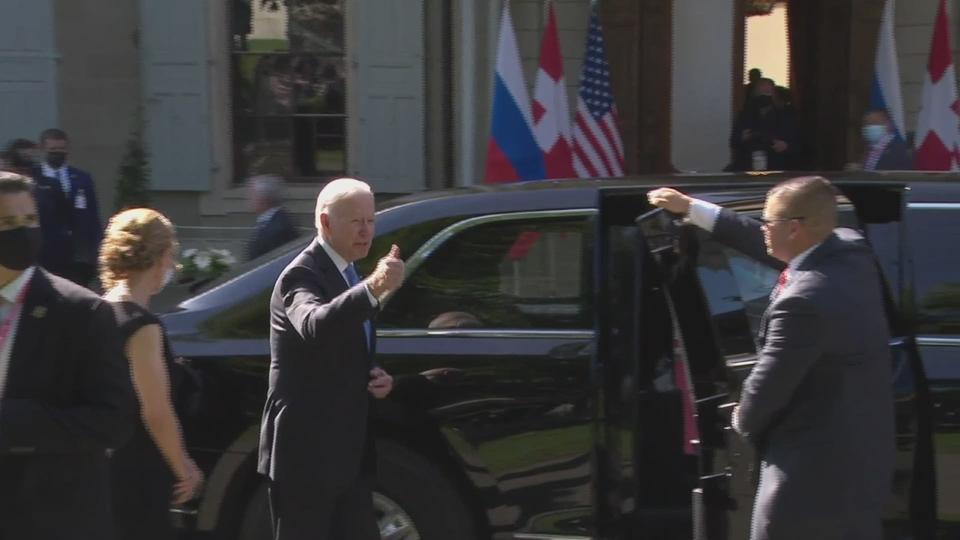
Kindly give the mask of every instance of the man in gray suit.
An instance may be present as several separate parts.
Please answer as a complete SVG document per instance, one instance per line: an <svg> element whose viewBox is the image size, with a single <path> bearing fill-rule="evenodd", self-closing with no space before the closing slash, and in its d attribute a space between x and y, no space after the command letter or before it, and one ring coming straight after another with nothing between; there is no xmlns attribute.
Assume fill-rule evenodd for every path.
<svg viewBox="0 0 960 540"><path fill-rule="evenodd" d="M759 359L743 386L739 406L733 411L733 429L754 444L763 463L753 511L752 540L874 540L882 538L882 507L890 493L894 458L894 430L891 361L881 279L872 253L858 233L848 229L837 229L836 191L828 181L819 177L800 177L779 184L769 191L761 221L749 218L667 188L654 189L647 195L651 204L688 217L691 222L711 232L715 238L749 256L768 261L784 269L761 321Z"/></svg>

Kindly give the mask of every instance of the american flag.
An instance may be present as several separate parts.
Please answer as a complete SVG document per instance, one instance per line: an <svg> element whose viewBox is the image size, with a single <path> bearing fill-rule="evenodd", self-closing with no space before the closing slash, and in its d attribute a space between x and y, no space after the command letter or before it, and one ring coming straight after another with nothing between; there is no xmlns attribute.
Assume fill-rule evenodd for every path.
<svg viewBox="0 0 960 540"><path fill-rule="evenodd" d="M597 3L594 2L591 9L591 18L577 104L577 110L573 134L574 168L580 178L609 177L624 176L623 146L618 127L617 114L609 78L610 70L607 60L602 30L597 12Z"/></svg>

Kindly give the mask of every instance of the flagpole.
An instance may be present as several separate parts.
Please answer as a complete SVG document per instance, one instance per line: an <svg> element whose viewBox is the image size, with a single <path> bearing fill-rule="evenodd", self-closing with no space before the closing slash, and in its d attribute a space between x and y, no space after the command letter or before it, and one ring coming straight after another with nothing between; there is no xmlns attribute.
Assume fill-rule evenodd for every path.
<svg viewBox="0 0 960 540"><path fill-rule="evenodd" d="M477 175L476 168L477 121L476 94L477 81L476 50L476 18L477 12L475 0L460 0L461 28L460 51L460 102L459 106L460 128L460 160L459 185L466 186L475 184Z"/></svg>

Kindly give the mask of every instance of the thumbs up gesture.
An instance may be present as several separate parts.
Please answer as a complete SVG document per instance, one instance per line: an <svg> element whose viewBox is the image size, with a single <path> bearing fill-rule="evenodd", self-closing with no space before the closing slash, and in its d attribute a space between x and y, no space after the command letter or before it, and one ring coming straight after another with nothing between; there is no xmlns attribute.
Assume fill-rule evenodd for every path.
<svg viewBox="0 0 960 540"><path fill-rule="evenodd" d="M383 295L394 291L401 286L405 276L405 269L403 260L400 257L400 249L395 243L391 248L390 252L379 260L375 269L366 280L371 291L377 298L381 298Z"/></svg>

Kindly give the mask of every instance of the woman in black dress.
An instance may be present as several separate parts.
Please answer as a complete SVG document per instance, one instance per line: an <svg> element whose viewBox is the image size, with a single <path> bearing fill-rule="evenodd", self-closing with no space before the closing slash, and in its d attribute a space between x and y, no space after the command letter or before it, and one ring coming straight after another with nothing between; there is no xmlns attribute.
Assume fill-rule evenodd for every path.
<svg viewBox="0 0 960 540"><path fill-rule="evenodd" d="M162 322L148 309L150 299L170 281L175 265L175 254L178 248L173 225L165 216L151 209L139 208L121 212L110 219L102 244L99 259L101 280L107 300L114 302L135 389L138 397L142 420L128 444L115 450L112 458L114 518L119 539L174 539L174 533L169 515L170 504L182 504L194 497L202 482L202 474L187 453L180 426L171 397L171 372L173 358Z"/></svg>

